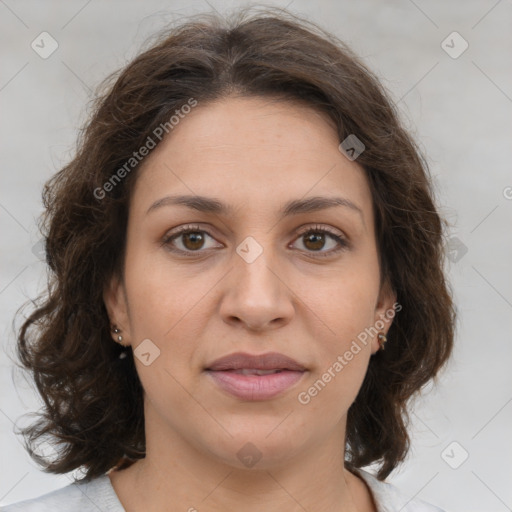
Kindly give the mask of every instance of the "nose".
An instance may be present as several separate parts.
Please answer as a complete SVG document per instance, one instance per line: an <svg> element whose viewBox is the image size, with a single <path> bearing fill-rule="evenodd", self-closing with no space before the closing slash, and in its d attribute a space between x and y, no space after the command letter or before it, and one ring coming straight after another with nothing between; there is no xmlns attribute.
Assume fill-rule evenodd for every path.
<svg viewBox="0 0 512 512"><path fill-rule="evenodd" d="M267 257L268 251L264 250L254 261L248 262L237 254L233 254L234 262L233 269L224 281L224 292L221 300L220 313L224 321L234 326L243 326L250 331L263 331L282 327L291 321L295 312L293 293L290 289L286 277L279 269L278 265Z"/></svg>

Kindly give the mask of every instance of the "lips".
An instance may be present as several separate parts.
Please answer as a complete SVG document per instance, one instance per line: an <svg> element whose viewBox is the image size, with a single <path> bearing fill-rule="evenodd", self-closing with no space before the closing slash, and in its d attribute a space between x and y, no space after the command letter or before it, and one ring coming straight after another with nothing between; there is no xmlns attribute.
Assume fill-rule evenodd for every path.
<svg viewBox="0 0 512 512"><path fill-rule="evenodd" d="M264 375L268 375L282 372L284 370L280 369L263 370L261 369L248 369L244 368L244 369L223 370L223 371L235 373L243 375L257 375L259 376Z"/></svg>
<svg viewBox="0 0 512 512"><path fill-rule="evenodd" d="M243 370L284 371L282 370L295 371L306 371L305 367L289 357L282 354L273 352L259 355L254 355L243 353L236 353L228 355L216 360L207 366L206 370L214 371Z"/></svg>
<svg viewBox="0 0 512 512"><path fill-rule="evenodd" d="M271 399L283 393L299 381L307 371L305 367L296 361L282 354L276 353L270 353L258 355L253 355L242 353L235 353L216 360L205 368L205 372L212 378L214 383L223 391L234 397L247 401Z"/></svg>

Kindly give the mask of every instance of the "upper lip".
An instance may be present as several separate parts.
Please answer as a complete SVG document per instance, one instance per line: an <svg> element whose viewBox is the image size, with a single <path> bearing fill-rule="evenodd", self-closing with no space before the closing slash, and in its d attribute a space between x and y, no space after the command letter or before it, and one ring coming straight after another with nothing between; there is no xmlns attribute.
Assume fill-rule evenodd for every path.
<svg viewBox="0 0 512 512"><path fill-rule="evenodd" d="M233 353L215 360L206 367L206 370L217 371L229 370L248 369L271 370L276 369L296 371L306 371L305 367L293 359L280 353L274 352L256 355L238 352L239 353Z"/></svg>

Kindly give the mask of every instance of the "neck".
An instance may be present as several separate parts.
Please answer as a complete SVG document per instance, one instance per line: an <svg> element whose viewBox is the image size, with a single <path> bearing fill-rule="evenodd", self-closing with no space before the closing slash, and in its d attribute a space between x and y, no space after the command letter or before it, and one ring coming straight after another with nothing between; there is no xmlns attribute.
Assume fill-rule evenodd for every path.
<svg viewBox="0 0 512 512"><path fill-rule="evenodd" d="M125 470L111 472L110 479L126 511L130 512L138 510L166 512L182 511L199 512L206 510L213 512L241 509L247 512L265 511L270 512L285 510L289 512L319 511L328 512L374 510L361 481L343 468L344 451L344 426L318 444L314 445L283 462L277 458L273 462L259 468L258 462L253 467L240 469L195 447L174 431L158 429L155 421L147 422L146 439L146 456Z"/></svg>

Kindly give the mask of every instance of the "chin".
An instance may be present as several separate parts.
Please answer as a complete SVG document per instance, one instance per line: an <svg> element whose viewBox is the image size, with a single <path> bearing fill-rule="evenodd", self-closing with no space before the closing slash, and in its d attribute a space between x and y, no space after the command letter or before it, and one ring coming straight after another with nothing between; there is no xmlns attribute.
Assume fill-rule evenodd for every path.
<svg viewBox="0 0 512 512"><path fill-rule="evenodd" d="M222 441L218 440L210 446L210 451L216 458L221 460L226 464L237 469L258 470L271 470L288 463L306 447L308 440L303 438L304 432L300 435L298 431L294 434L293 427L281 428L279 424L283 417L277 421L274 417L270 427L268 420L258 425L253 425L249 428L244 428L240 426L237 430L233 424L229 430L233 437L227 435L223 437Z"/></svg>

